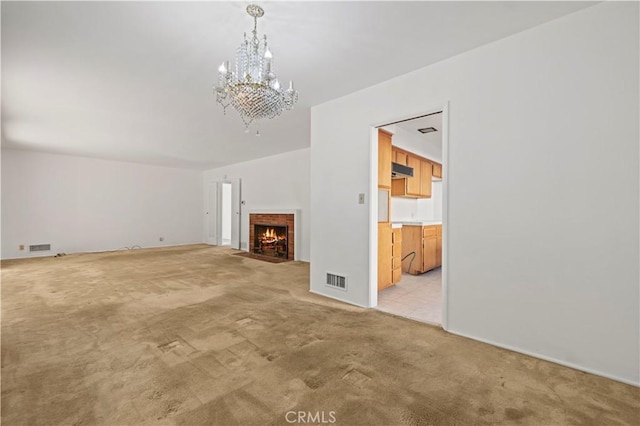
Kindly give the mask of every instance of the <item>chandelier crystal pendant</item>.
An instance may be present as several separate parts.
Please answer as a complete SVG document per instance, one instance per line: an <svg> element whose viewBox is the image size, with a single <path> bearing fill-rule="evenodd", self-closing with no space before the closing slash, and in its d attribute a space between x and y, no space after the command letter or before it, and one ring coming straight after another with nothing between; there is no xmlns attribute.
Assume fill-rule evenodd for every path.
<svg viewBox="0 0 640 426"><path fill-rule="evenodd" d="M239 113L247 130L252 122L266 118L271 119L277 117L285 110L290 110L298 100L298 92L294 89L292 80L286 90L282 88L278 79L273 70L273 57L268 47L266 34L261 41L257 34L257 19L265 14L261 7L252 4L247 7L246 12L255 19L252 35L248 40L245 32L244 40L236 52L235 71L230 70L229 61L224 61L218 70L218 83L214 90L217 102L222 106L225 114L227 106L232 105Z"/></svg>

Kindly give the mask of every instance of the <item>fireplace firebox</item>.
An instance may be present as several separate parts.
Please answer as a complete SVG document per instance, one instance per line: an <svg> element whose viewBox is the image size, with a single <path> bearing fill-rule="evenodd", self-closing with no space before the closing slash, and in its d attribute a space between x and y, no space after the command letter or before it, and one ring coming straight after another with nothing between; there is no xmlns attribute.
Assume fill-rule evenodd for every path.
<svg viewBox="0 0 640 426"><path fill-rule="evenodd" d="M288 225L258 224L254 224L254 237L253 252L262 255L286 259L288 256Z"/></svg>
<svg viewBox="0 0 640 426"><path fill-rule="evenodd" d="M285 260L295 260L295 230L296 228L295 215L291 213L270 212L257 212L249 214L249 252L254 254L272 256Z"/></svg>

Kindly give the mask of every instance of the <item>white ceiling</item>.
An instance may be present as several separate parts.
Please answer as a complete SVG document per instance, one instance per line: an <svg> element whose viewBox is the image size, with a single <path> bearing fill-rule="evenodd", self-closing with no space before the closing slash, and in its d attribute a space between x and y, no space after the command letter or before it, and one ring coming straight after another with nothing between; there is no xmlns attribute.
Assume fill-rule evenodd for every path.
<svg viewBox="0 0 640 426"><path fill-rule="evenodd" d="M442 134L442 112L428 115L403 121L395 124L396 126L401 128L419 137L423 138L433 134L431 133L422 134L417 129L433 127L438 131L434 133Z"/></svg>
<svg viewBox="0 0 640 426"><path fill-rule="evenodd" d="M258 34L267 33L274 56L274 67L281 80L293 79L301 97L296 109L260 125L261 138L245 132L237 113L230 108L225 117L216 103L211 89L217 78L217 68L224 59L231 60L244 32L252 29L252 19L243 11L248 2L2 2L2 147L108 158L171 166L205 169L308 147L310 126L309 107L425 66L580 9L594 3L567 2L262 2L266 14L258 23Z"/></svg>

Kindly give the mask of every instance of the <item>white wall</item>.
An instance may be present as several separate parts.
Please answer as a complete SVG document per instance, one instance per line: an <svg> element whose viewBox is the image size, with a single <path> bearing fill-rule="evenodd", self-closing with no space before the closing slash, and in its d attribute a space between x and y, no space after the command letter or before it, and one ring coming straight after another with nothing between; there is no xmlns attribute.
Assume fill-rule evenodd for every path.
<svg viewBox="0 0 640 426"><path fill-rule="evenodd" d="M417 217L418 215L418 200L411 198L395 197L391 197L391 204L390 213L391 221L394 222L410 221L421 220Z"/></svg>
<svg viewBox="0 0 640 426"><path fill-rule="evenodd" d="M307 148L260 159L236 164L206 171L204 175L204 184L235 178L241 178L241 199L246 203L242 206L241 225L241 247L248 248L249 224L249 211L256 209L301 209L301 217L297 218L300 222L301 235L300 237L301 247L299 247L300 260L309 261L310 257L309 248L309 233L310 219L309 208L310 150Z"/></svg>
<svg viewBox="0 0 640 426"><path fill-rule="evenodd" d="M135 245L150 247L202 242L202 183L200 171L177 169L97 159L2 149L2 259L44 255L49 256L59 252L67 253L112 250ZM52 243L51 252L28 253L28 244ZM21 244L26 246L24 252L18 249Z"/></svg>
<svg viewBox="0 0 640 426"><path fill-rule="evenodd" d="M445 219L445 272L448 277L448 327L451 331L632 383L639 384L639 166L639 82L638 3L606 2L381 84L312 108L311 163L311 208L314 215L311 230L311 291L368 306L375 281L374 246L369 253L371 237L375 243L375 196L371 179L377 179L377 145L373 144L371 126L413 116L449 102L448 198L449 206ZM349 275L349 292L341 292L324 286L325 271ZM367 193L368 205L357 204L357 193Z"/></svg>
<svg viewBox="0 0 640 426"><path fill-rule="evenodd" d="M432 182L432 194L431 198L427 198L415 199L399 197L391 197L391 222L412 221L442 220L442 198L443 194L442 187L442 180Z"/></svg>
<svg viewBox="0 0 640 426"><path fill-rule="evenodd" d="M419 209L417 215L426 217L427 219L438 220L442 220L443 216L443 184L442 180L432 182L432 195L431 199L427 200L420 200L418 205ZM423 206L428 209L428 212L422 213L421 214L420 207Z"/></svg>

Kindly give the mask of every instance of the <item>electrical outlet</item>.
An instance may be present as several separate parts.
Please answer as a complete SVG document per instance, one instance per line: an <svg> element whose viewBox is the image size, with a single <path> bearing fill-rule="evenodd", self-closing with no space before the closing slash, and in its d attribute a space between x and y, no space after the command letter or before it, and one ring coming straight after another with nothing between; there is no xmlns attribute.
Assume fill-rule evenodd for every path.
<svg viewBox="0 0 640 426"><path fill-rule="evenodd" d="M360 193L359 196L359 204L364 204L365 202L365 195L364 193Z"/></svg>
<svg viewBox="0 0 640 426"><path fill-rule="evenodd" d="M21 244L20 246L19 244L19 250L22 251L24 250L25 246Z"/></svg>

